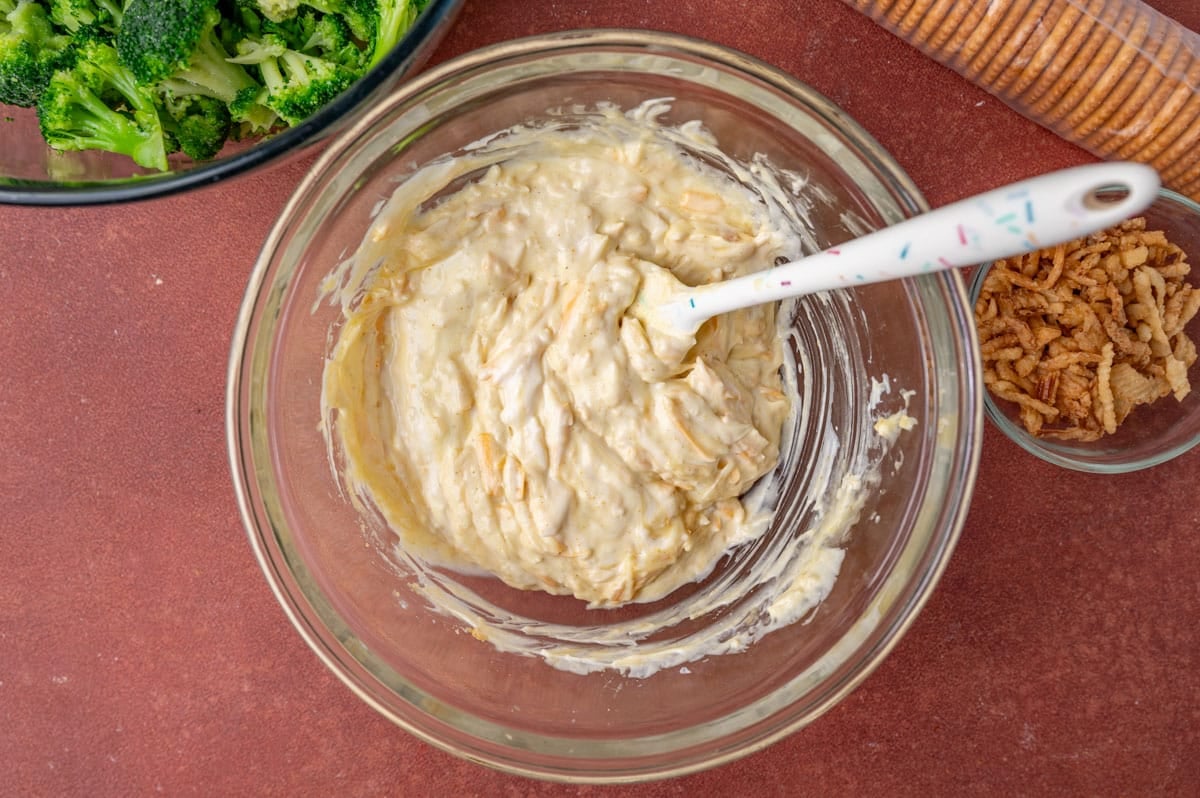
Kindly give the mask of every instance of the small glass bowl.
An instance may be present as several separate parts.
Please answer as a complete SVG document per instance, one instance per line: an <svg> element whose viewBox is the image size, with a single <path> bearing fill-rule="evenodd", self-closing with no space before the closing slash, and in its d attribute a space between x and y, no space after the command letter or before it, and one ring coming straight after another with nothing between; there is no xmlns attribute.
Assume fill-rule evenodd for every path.
<svg viewBox="0 0 1200 798"><path fill-rule="evenodd" d="M660 32L609 30L570 32L493 45L449 61L405 84L333 142L297 189L266 242L248 283L231 350L227 404L228 450L242 516L267 579L297 629L326 665L366 702L406 730L453 753L509 772L573 782L625 782L683 774L744 756L815 720L866 678L909 627L948 562L967 512L978 465L982 410L977 347L962 275L945 273L804 298L789 308L799 408L780 466L781 502L764 537L726 557L708 577L654 603L591 611L573 598L509 589L497 580L417 569L396 558L393 531L350 501L320 432L322 372L341 310L318 300L326 276L363 240L375 210L415 168L509 126L545 119L552 110L612 103L624 108L672 97L665 124L700 120L729 156L744 162L759 153L792 176L810 217L813 252L928 208L894 160L839 108L781 71L717 45ZM804 618L751 641L743 651L680 661L641 678L610 667L583 673L562 665L655 652L685 656L698 642L751 640L731 619L769 620L748 570L773 554L805 550L806 534L842 493L863 501L855 522L839 511L828 514L845 536L842 567L830 594ZM877 481L857 478L854 453L879 441L871 409L880 393L917 421L881 457ZM486 641L466 619L484 614L503 623L507 651ZM750 584L721 607L689 614L703 593ZM452 614L432 607L425 584L464 597ZM657 620L665 615L686 620L672 627Z"/></svg>
<svg viewBox="0 0 1200 798"><path fill-rule="evenodd" d="M1169 396L1150 404L1137 407L1115 433L1090 442L1073 441L1036 437L1027 432L1021 422L1017 404L997 398L985 390L985 413L993 424L1024 450L1050 463L1081 472L1112 474L1131 472L1164 463L1188 451L1200 442L1200 373L1194 367L1189 374L1194 388L1181 403ZM1140 215L1146 218L1148 230L1162 229L1169 240L1182 248L1195 268L1200 261L1200 205L1168 189L1161 189L1155 202ZM973 308L980 295L990 264L976 268L970 283L970 300ZM1185 329L1194 342L1200 335L1200 318L1199 314ZM1197 284L1194 270L1188 281Z"/></svg>
<svg viewBox="0 0 1200 798"><path fill-rule="evenodd" d="M101 151L59 152L49 147L42 137L34 109L0 105L5 120L0 158L0 204L47 206L79 206L126 202L166 196L208 185L299 154L345 127L360 112L381 99L386 93L424 64L453 22L464 0L431 0L411 28L384 58L351 86L303 122L266 137L227 144L221 153L211 160L195 161L179 153L170 156L168 172L142 168L125 156Z"/></svg>

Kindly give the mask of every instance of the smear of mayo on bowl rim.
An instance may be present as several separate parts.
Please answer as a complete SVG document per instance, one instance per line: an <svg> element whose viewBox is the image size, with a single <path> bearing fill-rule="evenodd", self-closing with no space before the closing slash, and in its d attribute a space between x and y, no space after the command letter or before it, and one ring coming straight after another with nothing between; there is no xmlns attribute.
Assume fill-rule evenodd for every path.
<svg viewBox="0 0 1200 798"><path fill-rule="evenodd" d="M776 309L766 306L730 313L685 341L657 338L639 325L635 306L642 265L667 266L686 282L709 282L764 268L812 249L798 175L775 169L764 157L738 163L698 123L663 124L670 100L655 100L624 112L612 106L568 109L540 124L512 127L409 174L379 211L360 249L325 280L322 298L340 304L344 316L326 367L321 416L332 465L383 558L433 606L500 650L539 657L556 668L581 673L610 669L637 678L713 655L738 652L775 630L805 619L829 595L842 566L846 532L858 522L892 443L917 422L908 412L910 391L894 391L885 373L863 382L852 343L827 334L818 346L800 333L810 325L854 319L858 313L848 292L823 293ZM594 622L566 623L524 614L481 585L480 572L496 574L512 587L566 594L591 603ZM861 405L860 426L836 430L821 405L837 398ZM646 611L617 617L609 609L645 601Z"/></svg>

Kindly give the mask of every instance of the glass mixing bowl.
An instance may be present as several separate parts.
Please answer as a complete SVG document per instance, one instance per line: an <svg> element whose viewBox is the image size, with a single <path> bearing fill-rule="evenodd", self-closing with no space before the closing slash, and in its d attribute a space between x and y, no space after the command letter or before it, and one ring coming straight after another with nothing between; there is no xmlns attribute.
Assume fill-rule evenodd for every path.
<svg viewBox="0 0 1200 798"><path fill-rule="evenodd" d="M265 244L248 286L231 351L227 416L229 453L241 509L256 555L289 618L327 666L371 706L408 731L455 754L512 772L571 781L630 781L695 771L750 753L813 721L857 686L893 647L922 606L946 564L966 514L979 459L982 401L974 331L961 277L947 273L810 297L785 307L799 411L773 479L783 487L771 526L762 538L723 560L709 577L652 604L591 611L574 599L509 589L494 579L416 567L395 551L392 536L369 506L360 511L348 500L320 429L322 370L340 319L340 308L319 300L324 278L359 244L379 204L414 168L508 126L546 117L547 110L613 103L627 109L652 98L673 97L666 122L702 121L729 155L744 161L759 153L790 174L809 223L806 248L823 248L926 209L917 189L889 155L838 108L795 79L746 56L715 45L662 33L611 30L567 33L500 44L462 56L414 79L368 112L330 146L290 200ZM778 586L767 580L742 591L755 567L805 550L807 533L840 485L862 501L861 511L842 528L844 560L830 595L800 621L763 634L763 597ZM917 425L880 448L872 407L881 413L905 411ZM649 675L627 675L611 665L639 651L664 656L673 664ZM706 636L743 651L688 659L688 649ZM690 602L727 588L735 599L689 617ZM878 465L877 481L847 482L864 452ZM667 629L654 623L673 612L686 620Z"/></svg>
<svg viewBox="0 0 1200 798"><path fill-rule="evenodd" d="M426 61L454 20L464 0L430 0L422 14L389 54L349 88L302 123L268 137L229 143L217 157L198 163L181 154L170 155L168 172L143 169L124 156L99 151L61 152L51 149L41 137L35 109L0 105L0 113L4 118L3 145L0 149L0 203L53 206L88 205L132 201L164 196L217 182L298 153L342 129L361 110L378 100Z"/></svg>

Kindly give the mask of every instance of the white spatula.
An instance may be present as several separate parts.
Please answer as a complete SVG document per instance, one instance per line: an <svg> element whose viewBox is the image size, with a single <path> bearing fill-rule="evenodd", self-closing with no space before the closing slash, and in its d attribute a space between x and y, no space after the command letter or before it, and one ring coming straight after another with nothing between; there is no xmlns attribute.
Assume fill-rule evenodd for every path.
<svg viewBox="0 0 1200 798"><path fill-rule="evenodd" d="M651 326L670 334L692 335L707 318L739 308L832 289L846 288L979 264L1062 243L1104 229L1141 212L1155 200L1161 182L1157 173L1149 166L1127 162L1106 162L1056 171L962 200L793 262L750 275L698 287L686 287L664 269L645 281L639 300L641 315Z"/></svg>

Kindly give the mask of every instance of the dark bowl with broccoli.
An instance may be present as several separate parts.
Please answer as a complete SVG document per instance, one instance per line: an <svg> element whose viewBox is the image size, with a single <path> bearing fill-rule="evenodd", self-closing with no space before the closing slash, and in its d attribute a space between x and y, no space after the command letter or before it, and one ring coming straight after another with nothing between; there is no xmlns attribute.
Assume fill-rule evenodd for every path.
<svg viewBox="0 0 1200 798"><path fill-rule="evenodd" d="M420 67L455 18L463 0L0 0L0 203L35 205L81 205L131 201L161 196L216 182L302 151L340 129L362 108Z"/></svg>

